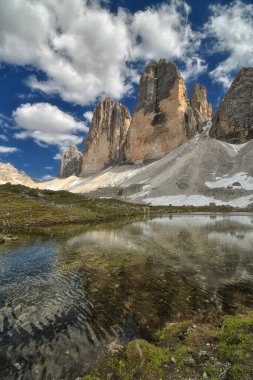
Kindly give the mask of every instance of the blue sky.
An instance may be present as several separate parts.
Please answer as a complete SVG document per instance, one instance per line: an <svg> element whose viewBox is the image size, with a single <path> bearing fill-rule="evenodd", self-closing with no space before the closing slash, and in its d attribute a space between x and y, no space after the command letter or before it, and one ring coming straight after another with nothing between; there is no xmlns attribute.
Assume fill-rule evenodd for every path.
<svg viewBox="0 0 253 380"><path fill-rule="evenodd" d="M202 82L207 88L208 99L215 108L239 69L244 66L253 66L253 1L228 1L172 0L161 2L149 0L132 1L66 0L9 0L0 2L0 161L9 162L35 178L47 178L57 175L60 163L59 156L73 140L82 151L94 107L99 99L107 95L119 100L133 112L136 101L136 94L140 74L146 64L152 59L165 58L177 63L186 81L189 97L193 82Z"/></svg>

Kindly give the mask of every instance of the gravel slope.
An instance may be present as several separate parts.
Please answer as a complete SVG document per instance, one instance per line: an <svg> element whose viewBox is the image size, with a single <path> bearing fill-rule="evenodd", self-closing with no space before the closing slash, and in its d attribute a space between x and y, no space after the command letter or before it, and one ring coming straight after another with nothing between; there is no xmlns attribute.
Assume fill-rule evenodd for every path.
<svg viewBox="0 0 253 380"><path fill-rule="evenodd" d="M22 183L22 178L26 186L55 190L65 190L77 193L85 193L92 197L111 197L123 199L128 201L156 205L190 205L199 206L212 204L221 205L227 205L245 207L253 203L253 140L246 144L234 145L213 139L208 136L208 128L202 134L197 136L173 152L161 159L145 165L118 165L107 169L98 174L84 178L79 178L74 176L64 179L56 179L42 183L36 183L28 181L28 177L13 178L15 183ZM7 180L12 183L12 179L2 177L2 183ZM1 171L0 173L0 184L1 182Z"/></svg>
<svg viewBox="0 0 253 380"><path fill-rule="evenodd" d="M206 131L161 159L147 165L132 165L111 167L96 175L85 178L70 177L63 180L56 179L39 186L56 190L63 189L78 193L87 193L91 196L98 197L118 197L133 202L148 203L156 205L208 205L212 203L245 207L253 202L253 141L242 145L233 145L209 138Z"/></svg>

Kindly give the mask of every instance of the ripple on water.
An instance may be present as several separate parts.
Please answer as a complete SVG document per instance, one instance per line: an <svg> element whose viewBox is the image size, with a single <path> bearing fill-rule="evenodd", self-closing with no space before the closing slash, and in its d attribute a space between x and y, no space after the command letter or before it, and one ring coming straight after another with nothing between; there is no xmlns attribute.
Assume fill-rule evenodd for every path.
<svg viewBox="0 0 253 380"><path fill-rule="evenodd" d="M253 306L252 267L253 225L251 216L195 216L176 216L123 225L116 225L109 228L95 228L62 241L56 240L33 242L28 244L8 246L0 255L0 347L0 379L47 379L64 378L73 379L89 368L97 357L103 355L108 341L116 339L126 341L134 337L149 335L152 328L160 326L167 321L202 313L203 315L215 309L231 312L241 306Z"/></svg>

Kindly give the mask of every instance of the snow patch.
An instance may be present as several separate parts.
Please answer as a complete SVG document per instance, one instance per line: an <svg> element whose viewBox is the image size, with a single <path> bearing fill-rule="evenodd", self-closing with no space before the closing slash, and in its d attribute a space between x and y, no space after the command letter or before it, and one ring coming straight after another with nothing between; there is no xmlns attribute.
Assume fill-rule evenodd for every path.
<svg viewBox="0 0 253 380"><path fill-rule="evenodd" d="M145 197L150 194L151 188L151 187L148 183L148 185L143 186L142 191L138 193L133 194L129 196L128 197L128 198L133 199L141 197Z"/></svg>
<svg viewBox="0 0 253 380"><path fill-rule="evenodd" d="M212 125L212 121L210 119L204 127L203 126L203 131L205 135L205 136L209 137L210 131Z"/></svg>
<svg viewBox="0 0 253 380"><path fill-rule="evenodd" d="M248 143L240 144L230 144L229 142L229 146L230 146L234 149L237 154L238 154L239 151L249 143L247 142Z"/></svg>
<svg viewBox="0 0 253 380"><path fill-rule="evenodd" d="M170 205L177 206L207 206L211 204L215 204L217 206L221 206L225 205L228 206L244 208L250 205L253 201L253 195L242 197L232 200L228 201L224 201L213 198L200 195L188 195L180 194L182 195L169 196L165 196L149 198L145 199L144 202L153 206L162 206L162 205L166 206Z"/></svg>
<svg viewBox="0 0 253 380"><path fill-rule="evenodd" d="M218 188L228 188L228 187L241 189L248 190L253 190L253 177L248 176L246 172L239 172L241 173L237 173L230 177L225 176L221 177L216 177L216 180L211 182L205 182L206 186L213 189Z"/></svg>

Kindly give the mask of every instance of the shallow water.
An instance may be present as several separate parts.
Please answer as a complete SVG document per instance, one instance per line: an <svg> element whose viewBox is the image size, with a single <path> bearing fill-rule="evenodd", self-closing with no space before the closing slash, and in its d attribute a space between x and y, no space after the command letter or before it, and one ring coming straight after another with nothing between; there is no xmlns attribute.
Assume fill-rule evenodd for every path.
<svg viewBox="0 0 253 380"><path fill-rule="evenodd" d="M135 337L148 337L153 329L161 326L167 321L199 315L203 317L218 309L230 313L243 307L253 307L253 215L232 216L180 215L124 224L117 224L85 230L60 239L56 237L49 238L33 237L27 242L10 242L0 247L0 379L74 379L85 371L105 352L105 348L110 341L117 340L125 342Z"/></svg>

